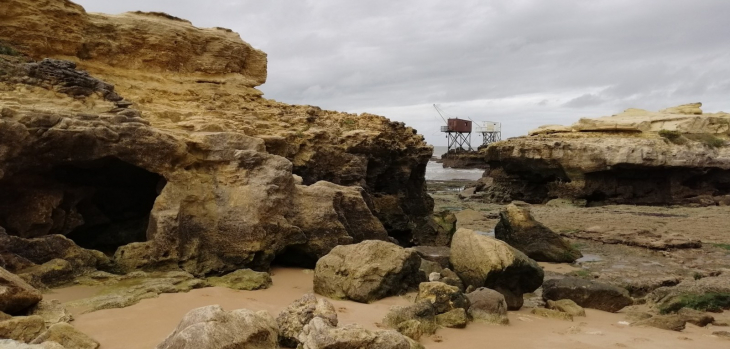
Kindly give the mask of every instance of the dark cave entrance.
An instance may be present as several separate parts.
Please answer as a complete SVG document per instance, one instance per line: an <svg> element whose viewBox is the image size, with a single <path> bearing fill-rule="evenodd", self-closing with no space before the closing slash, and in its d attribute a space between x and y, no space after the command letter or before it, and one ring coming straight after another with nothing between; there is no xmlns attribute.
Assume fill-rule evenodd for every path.
<svg viewBox="0 0 730 349"><path fill-rule="evenodd" d="M134 242L142 242L147 240L146 234L150 213L156 198L166 183L163 177L115 158L110 157L88 162L54 167L51 174L53 179L70 187L73 191L83 193L77 199L76 210L83 220L82 224L65 235L81 247L102 251L107 254L113 254L118 247Z"/></svg>

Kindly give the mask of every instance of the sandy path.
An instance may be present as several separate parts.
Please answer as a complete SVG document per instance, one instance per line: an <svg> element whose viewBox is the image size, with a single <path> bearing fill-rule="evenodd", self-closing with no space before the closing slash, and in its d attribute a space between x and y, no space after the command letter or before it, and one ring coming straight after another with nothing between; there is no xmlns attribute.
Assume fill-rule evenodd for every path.
<svg viewBox="0 0 730 349"><path fill-rule="evenodd" d="M682 348L693 349L730 347L730 342L710 335L713 329L699 328L688 324L688 328L682 333L650 328L637 328L617 324L624 319L622 314L613 314L587 309L587 318L577 318L575 322L539 318L529 314L528 308L509 314L511 326L502 326L472 323L465 329L440 329L435 336L420 340L428 349L483 348L489 347L504 348L543 348L547 349L570 348L632 348L653 349ZM239 291L222 288L207 288L179 294L163 294L159 298L143 300L134 306L121 309L104 310L76 316L74 326L98 340L102 345L101 349L150 349L159 343L173 330L185 313L194 308L218 303L228 310L240 308L269 311L274 316L291 302L305 293L312 291L312 272L293 269L274 269L273 274L274 285L270 289L259 291ZM391 305L410 304L408 297L392 297L369 305L344 301L332 301L339 313L340 324L357 323L374 330ZM46 298L57 298L67 300L89 296L89 288L72 287L47 294Z"/></svg>

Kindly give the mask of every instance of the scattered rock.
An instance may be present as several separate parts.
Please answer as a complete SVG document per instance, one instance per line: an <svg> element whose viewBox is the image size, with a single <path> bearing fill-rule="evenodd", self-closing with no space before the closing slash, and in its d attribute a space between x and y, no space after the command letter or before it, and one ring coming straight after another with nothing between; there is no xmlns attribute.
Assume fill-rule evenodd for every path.
<svg viewBox="0 0 730 349"><path fill-rule="evenodd" d="M555 301L551 300L547 300L547 308L550 309L555 310L566 313L574 317L577 316L581 316L585 317L586 315L584 308L575 303L573 300L567 299L563 299Z"/></svg>
<svg viewBox="0 0 730 349"><path fill-rule="evenodd" d="M422 301L406 306L397 306L391 307L390 311L386 315L383 321L383 325L392 328L417 341L423 334L434 334L437 328L435 316L436 316L436 311L431 302L427 301Z"/></svg>
<svg viewBox="0 0 730 349"><path fill-rule="evenodd" d="M582 307L596 309L611 312L616 312L629 305L633 305L633 301L629 295L627 290L614 286L572 277L567 277L562 279L553 279L545 281L543 285L543 298L546 300L555 300L570 299Z"/></svg>
<svg viewBox="0 0 730 349"><path fill-rule="evenodd" d="M437 324L444 327L451 328L466 328L468 320L467 314L465 309L461 308L455 308L445 313L436 315L435 319Z"/></svg>
<svg viewBox="0 0 730 349"><path fill-rule="evenodd" d="M160 349L207 349L230 348L274 349L278 347L278 341L277 324L273 317L265 311L254 312L246 309L240 309L226 312L218 304L194 309L185 315L175 330L161 343L155 348Z"/></svg>
<svg viewBox="0 0 730 349"><path fill-rule="evenodd" d="M271 286L272 282L270 275L265 272L257 272L250 269L242 269L230 273L220 277L210 277L206 280L213 286L225 287L238 290L254 290L265 289Z"/></svg>
<svg viewBox="0 0 730 349"><path fill-rule="evenodd" d="M39 316L18 316L7 320L0 322L0 338L7 339L11 339L27 343L38 337L42 333L46 330L44 320Z"/></svg>
<svg viewBox="0 0 730 349"><path fill-rule="evenodd" d="M476 321L480 321L505 325L509 323L509 320L507 314L507 304L503 295L496 291L483 287L481 287L466 295L470 302L470 306L468 310L468 315Z"/></svg>
<svg viewBox="0 0 730 349"><path fill-rule="evenodd" d="M315 318L306 325L300 335L299 339L302 344L300 349L342 349L347 348L370 349L423 349L423 346L396 331L391 330L387 331L371 331L363 328L359 325L355 324L351 324L343 327L333 327L321 318Z"/></svg>
<svg viewBox="0 0 730 349"><path fill-rule="evenodd" d="M443 269L438 263L422 259L421 258L421 262L419 270L423 275L422 279L426 279L430 278L431 274L437 274L440 279Z"/></svg>
<svg viewBox="0 0 730 349"><path fill-rule="evenodd" d="M563 320L569 321L573 321L573 316L570 314L561 311L543 308L534 308L531 310L531 314L536 315L541 317L558 319Z"/></svg>
<svg viewBox="0 0 730 349"><path fill-rule="evenodd" d="M715 331L711 333L713 334L712 335L718 336L718 337L730 340L730 331Z"/></svg>
<svg viewBox="0 0 730 349"><path fill-rule="evenodd" d="M425 300L431 302L435 310L438 314L445 313L457 308L468 309L470 304L468 299L457 287L446 284L442 282L424 282L419 285L419 291L415 301L417 302Z"/></svg>
<svg viewBox="0 0 730 349"><path fill-rule="evenodd" d="M450 260L450 247L446 246L416 246L412 248L425 260L438 263L442 268L451 268Z"/></svg>
<svg viewBox="0 0 730 349"><path fill-rule="evenodd" d="M18 314L29 308L39 302L42 298L41 293L17 276L9 272L3 268L0 268L0 311L13 315Z"/></svg>
<svg viewBox="0 0 730 349"><path fill-rule="evenodd" d="M677 235L670 232L642 229L633 229L595 230L590 228L584 230L560 233L565 236L576 239L583 239L601 242L608 244L620 244L647 248L657 250L662 250L692 248L701 248L703 243L699 240Z"/></svg>
<svg viewBox="0 0 730 349"><path fill-rule="evenodd" d="M495 237L506 242L511 246L524 253L529 257L537 261L560 263L571 263L582 257L582 254L549 228L534 219L528 207L524 206L518 206L513 203L507 206L500 213L500 219L495 228Z"/></svg>
<svg viewBox="0 0 730 349"><path fill-rule="evenodd" d="M683 320L699 327L704 327L711 324L715 321L714 317L704 312L689 308L682 308L677 313L681 318Z"/></svg>
<svg viewBox="0 0 730 349"><path fill-rule="evenodd" d="M392 243L382 241L371 240L352 245L342 245L335 247L332 251L317 262L314 274L314 292L334 299L348 299L360 302L366 303L403 292L409 288L414 287L418 280L418 273L421 259L413 249L405 249Z"/></svg>
<svg viewBox="0 0 730 349"><path fill-rule="evenodd" d="M67 323L71 322L73 318L66 308L56 298L51 300L42 300L30 309L28 314L43 317L46 327L62 322Z"/></svg>
<svg viewBox="0 0 730 349"><path fill-rule="evenodd" d="M315 318L321 318L324 322L333 327L336 327L338 323L336 310L330 302L323 298L317 298L312 294L307 294L295 301L279 314L276 320L279 330L279 341L282 346L294 348L299 344L298 337L305 325Z"/></svg>
<svg viewBox="0 0 730 349"><path fill-rule="evenodd" d="M685 325L686 321L683 320L681 316L674 314L672 315L656 315L646 319L635 322L630 325L635 326L648 326L663 329L675 331L681 331L685 329Z"/></svg>
<svg viewBox="0 0 730 349"><path fill-rule="evenodd" d="M523 303L522 295L536 290L542 283L544 275L543 271L536 262L521 252L511 247L502 241L489 237L480 235L469 229L460 228L453 237L451 249L451 262L460 279L468 286L479 287L483 286L497 290L505 296L509 309L519 309Z"/></svg>
<svg viewBox="0 0 730 349"><path fill-rule="evenodd" d="M459 288L459 290L464 291L465 287L464 284L457 274L450 269L446 268L448 269L444 269L440 272L441 277L440 281L449 285L454 286Z"/></svg>
<svg viewBox="0 0 730 349"><path fill-rule="evenodd" d="M31 342L31 344L40 344L48 341L57 343L68 349L97 349L100 345L97 341L83 333L80 332L68 323L59 323L49 327L47 330Z"/></svg>

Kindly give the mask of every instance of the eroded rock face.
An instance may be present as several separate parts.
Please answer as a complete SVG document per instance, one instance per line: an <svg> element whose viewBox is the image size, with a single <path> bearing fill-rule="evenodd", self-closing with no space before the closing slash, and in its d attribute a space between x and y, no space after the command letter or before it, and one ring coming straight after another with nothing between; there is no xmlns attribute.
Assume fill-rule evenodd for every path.
<svg viewBox="0 0 730 349"><path fill-rule="evenodd" d="M502 241L489 237L477 234L472 230L461 228L454 235L451 247L451 263L456 273L467 286L480 287L486 287L497 290L505 296L509 309L520 309L523 303L522 294L534 291L542 285L544 274L542 269L531 259L521 252L511 247Z"/></svg>
<svg viewBox="0 0 730 349"><path fill-rule="evenodd" d="M317 262L314 274L314 291L318 294L337 299L348 299L360 302L367 303L403 292L415 286L418 281L421 259L413 249L406 249L392 243L374 240L369 240L357 244L336 246L332 251Z"/></svg>
<svg viewBox="0 0 730 349"><path fill-rule="evenodd" d="M524 253L529 257L537 261L560 263L571 263L583 256L582 254L549 228L534 219L529 209L526 205L518 205L513 202L500 211L500 219L495 228L495 237L507 243L511 246Z"/></svg>
<svg viewBox="0 0 730 349"><path fill-rule="evenodd" d="M247 267L265 270L276 256L312 263L338 244L393 237L406 246L441 237L432 218L433 200L426 194L424 173L433 149L411 128L372 114L355 115L321 110L311 106L293 106L266 99L254 88L266 80L266 56L226 29L198 29L186 21L162 14L130 13L113 16L86 13L81 7L65 0L38 3L26 0L5 1L0 39L39 62L20 57L0 57L0 176L0 223L11 235L30 238L60 233L84 247L114 254L119 271L176 266L194 274L223 273ZM29 30L29 23L44 23L44 30ZM64 57L72 62L40 59Z"/></svg>
<svg viewBox="0 0 730 349"><path fill-rule="evenodd" d="M0 312L4 312L13 315L26 310L39 302L42 298L41 293L17 276L9 272L3 268L0 268Z"/></svg>
<svg viewBox="0 0 730 349"><path fill-rule="evenodd" d="M693 204L701 197L708 197L713 206L728 192L730 180L730 148L727 144L730 113L703 114L698 103L653 112L637 109L630 109L616 115L594 119L583 119L569 127L548 127L532 131L529 136L516 138L491 144L485 155L490 167L488 174L494 181L485 191L488 200L499 202L518 200L534 203L543 203L554 198L574 200L586 200L588 204Z"/></svg>
<svg viewBox="0 0 730 349"><path fill-rule="evenodd" d="M276 349L278 336L276 322L272 316L265 311L255 312L245 309L234 310L226 313L219 305L213 305L192 310L185 315L175 330L161 343L155 348L160 349L207 349L236 347L256 349Z"/></svg>

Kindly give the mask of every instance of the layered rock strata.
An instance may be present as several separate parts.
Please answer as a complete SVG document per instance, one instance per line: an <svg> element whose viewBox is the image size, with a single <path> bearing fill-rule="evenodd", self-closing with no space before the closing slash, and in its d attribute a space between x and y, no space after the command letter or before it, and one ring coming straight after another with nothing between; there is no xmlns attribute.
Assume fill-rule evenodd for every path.
<svg viewBox="0 0 730 349"><path fill-rule="evenodd" d="M653 112L637 109L630 109L616 115L594 119L582 119L571 126L545 126L531 132L529 136L514 138L493 144L487 149L486 158L490 167L488 174L494 182L485 189L487 200L498 202L520 200L532 203L543 203L555 198L586 200L588 205L603 204L688 204L714 205L723 202L730 191L730 147L726 144L730 133L730 113L702 113L700 102Z"/></svg>
<svg viewBox="0 0 730 349"><path fill-rule="evenodd" d="M310 106L294 106L267 99L255 87L266 81L266 54L251 47L229 29L198 29L185 20L158 13L128 13L114 16L87 13L79 6L67 0L43 1L7 0L0 15L0 41L24 55L0 57L0 224L10 235L27 239L56 234L64 235L83 247L114 254L115 267L122 272L140 268L179 267L196 275L222 273L245 267L265 270L276 257L309 266L336 246L371 239L397 239L402 245L445 243L432 218L433 201L425 192L425 168L433 150L414 129L373 114L358 115L326 111Z"/></svg>

